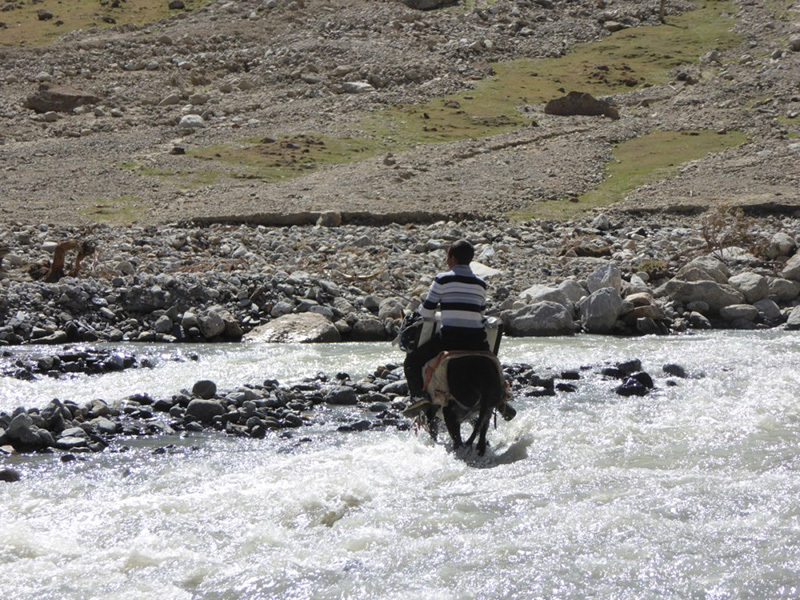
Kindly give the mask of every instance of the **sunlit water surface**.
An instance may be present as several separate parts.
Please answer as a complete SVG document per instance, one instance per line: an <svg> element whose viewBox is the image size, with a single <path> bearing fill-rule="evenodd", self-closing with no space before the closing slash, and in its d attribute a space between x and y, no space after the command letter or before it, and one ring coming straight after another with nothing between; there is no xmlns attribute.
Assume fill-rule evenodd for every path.
<svg viewBox="0 0 800 600"><path fill-rule="evenodd" d="M586 370L576 393L517 401L518 417L491 430L488 456L456 455L422 435L394 430L345 435L313 426L292 436L247 441L215 435L129 442L130 452L106 452L65 464L53 456L0 458L23 473L21 482L0 485L0 599L115 599L384 598L388 599L599 598L797 598L800 591L800 338L790 333L715 333L684 337L621 339L590 337L504 341L502 361L532 363L541 374L637 357L656 379L657 389L645 398L622 398L613 393L613 384ZM139 347L160 357L155 367L111 375L29 383L0 379L0 409L43 405L51 399L114 399L139 391L166 397L204 377L224 388L274 377L287 383L321 371L361 377L380 364L402 358L387 344L310 346ZM683 365L692 376L671 386L660 368L671 361ZM172 361L177 353L197 352L199 360ZM158 455L151 450L170 442L176 445L174 452Z"/></svg>

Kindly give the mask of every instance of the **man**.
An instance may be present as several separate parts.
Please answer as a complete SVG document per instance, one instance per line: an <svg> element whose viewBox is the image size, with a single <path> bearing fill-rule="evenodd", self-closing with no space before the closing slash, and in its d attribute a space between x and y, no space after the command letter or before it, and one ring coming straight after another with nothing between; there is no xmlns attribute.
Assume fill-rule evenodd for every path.
<svg viewBox="0 0 800 600"><path fill-rule="evenodd" d="M484 326L483 315L486 304L486 283L472 272L470 264L474 256L474 248L467 240L458 240L450 246L447 256L449 271L436 275L428 293L418 312L424 319L433 319L437 306L441 305L441 329L429 342L407 354L404 364L404 368L412 404L404 413L408 416L413 416L425 409L431 402L424 392L423 366L443 350L465 350L490 351Z"/></svg>

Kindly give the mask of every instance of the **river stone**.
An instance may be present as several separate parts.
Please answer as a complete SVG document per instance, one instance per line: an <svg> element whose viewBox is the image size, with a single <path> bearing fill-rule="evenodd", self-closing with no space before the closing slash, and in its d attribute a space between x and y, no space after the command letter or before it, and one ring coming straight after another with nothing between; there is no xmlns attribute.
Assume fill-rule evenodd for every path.
<svg viewBox="0 0 800 600"><path fill-rule="evenodd" d="M192 386L192 395L199 398L208 400L214 397L217 391L217 387L214 381L208 380L199 380Z"/></svg>
<svg viewBox="0 0 800 600"><path fill-rule="evenodd" d="M0 471L0 481L5 482L16 482L21 480L21 474L18 470L11 468L2 468Z"/></svg>
<svg viewBox="0 0 800 600"><path fill-rule="evenodd" d="M587 288L591 294L603 288L613 288L619 294L622 288L622 281L620 269L614 263L609 263L593 271L587 278Z"/></svg>
<svg viewBox="0 0 800 600"><path fill-rule="evenodd" d="M314 343L337 342L341 341L341 337L335 326L324 316L313 312L284 315L266 324L255 328L244 337L248 341L286 343Z"/></svg>
<svg viewBox="0 0 800 600"><path fill-rule="evenodd" d="M382 321L373 317L360 318L353 324L351 334L351 339L355 341L381 341L386 339L386 331Z"/></svg>
<svg viewBox="0 0 800 600"><path fill-rule="evenodd" d="M352 388L345 386L342 386L331 389L324 397L324 401L329 404L336 405L354 405L358 402L356 391Z"/></svg>
<svg viewBox="0 0 800 600"><path fill-rule="evenodd" d="M749 304L735 304L720 308L719 314L721 318L728 322L732 322L741 319L749 321L755 321L758 316L758 310L756 307Z"/></svg>
<svg viewBox="0 0 800 600"><path fill-rule="evenodd" d="M768 289L769 287L768 297L774 298L777 302L788 302L793 300L800 296L800 281L795 281L787 279L768 277Z"/></svg>
<svg viewBox="0 0 800 600"><path fill-rule="evenodd" d="M226 411L222 403L215 400L199 399L193 399L186 408L186 414L197 418L203 422L207 423L212 421L213 417L224 414Z"/></svg>
<svg viewBox="0 0 800 600"><path fill-rule="evenodd" d="M559 284L558 289L563 292L566 296L573 304L577 304L581 299L589 295L589 293L579 282L574 279L568 278L563 281Z"/></svg>
<svg viewBox="0 0 800 600"><path fill-rule="evenodd" d="M173 326L172 321L169 316L163 315L158 318L154 324L154 330L158 333L164 334L171 333Z"/></svg>
<svg viewBox="0 0 800 600"><path fill-rule="evenodd" d="M549 336L572 335L575 331L575 325L571 313L560 303L548 301L528 305L514 311L504 311L501 315L506 330L510 336Z"/></svg>
<svg viewBox="0 0 800 600"><path fill-rule="evenodd" d="M30 415L24 412L15 416L9 424L6 430L6 437L13 442L18 442L24 446L29 446L40 447L40 439L38 435L37 430Z"/></svg>
<svg viewBox="0 0 800 600"><path fill-rule="evenodd" d="M594 292L580 303L579 308L581 325L586 332L599 334L610 333L615 326L623 301L618 291L611 287L605 287Z"/></svg>
<svg viewBox="0 0 800 600"><path fill-rule="evenodd" d="M770 259L774 259L780 256L788 256L796 247L796 243L793 237L784 232L776 232L772 237L767 248L767 254Z"/></svg>
<svg viewBox="0 0 800 600"><path fill-rule="evenodd" d="M537 284L532 286L521 292L520 297L524 300L531 304L547 301L551 302L555 302L562 305L571 313L573 310L573 304L562 290L552 287Z"/></svg>
<svg viewBox="0 0 800 600"><path fill-rule="evenodd" d="M745 303L745 298L741 293L726 284L721 284L711 280L685 281L676 278L669 281L653 292L656 297L670 296L673 300L686 304L695 301L702 301L709 305L709 311L716 312L726 306Z"/></svg>
<svg viewBox="0 0 800 600"><path fill-rule="evenodd" d="M786 324L787 330L796 330L800 329L800 306L793 309L789 315Z"/></svg>
<svg viewBox="0 0 800 600"><path fill-rule="evenodd" d="M402 319L404 316L404 302L396 298L388 298L380 301L378 312L378 317L382 322L386 319Z"/></svg>
<svg viewBox="0 0 800 600"><path fill-rule="evenodd" d="M756 273L746 272L731 277L728 281L729 285L743 294L748 303L752 304L757 301L767 297L769 290L769 286L767 278Z"/></svg>
<svg viewBox="0 0 800 600"><path fill-rule="evenodd" d="M688 314L687 320L690 326L695 329L711 329L712 327L711 322L702 314L698 312L693 311Z"/></svg>
<svg viewBox="0 0 800 600"><path fill-rule="evenodd" d="M720 284L727 284L729 276L729 271L726 265L718 259L712 256L703 256L695 259L688 263L678 271L674 278L683 281L713 281Z"/></svg>
<svg viewBox="0 0 800 600"><path fill-rule="evenodd" d="M783 317L781 310L777 303L770 299L766 298L754 303L754 307L769 321L773 323L777 323L781 321Z"/></svg>
<svg viewBox="0 0 800 600"><path fill-rule="evenodd" d="M784 268L781 272L781 277L789 280L800 281L800 252L791 257L787 262Z"/></svg>
<svg viewBox="0 0 800 600"><path fill-rule="evenodd" d="M198 325L201 332L205 338L210 339L220 336L225 332L226 324L220 311L215 308L211 308L198 315Z"/></svg>

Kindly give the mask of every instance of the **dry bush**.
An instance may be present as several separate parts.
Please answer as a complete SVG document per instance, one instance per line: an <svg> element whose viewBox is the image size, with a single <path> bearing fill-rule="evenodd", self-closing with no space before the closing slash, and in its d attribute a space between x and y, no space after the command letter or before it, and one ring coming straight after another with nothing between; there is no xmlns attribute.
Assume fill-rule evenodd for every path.
<svg viewBox="0 0 800 600"><path fill-rule="evenodd" d="M754 218L746 216L741 208L724 205L719 205L705 213L701 227L701 233L709 252L724 262L725 258L725 249L733 247L739 247L760 258L766 258L767 239L755 233L757 222Z"/></svg>

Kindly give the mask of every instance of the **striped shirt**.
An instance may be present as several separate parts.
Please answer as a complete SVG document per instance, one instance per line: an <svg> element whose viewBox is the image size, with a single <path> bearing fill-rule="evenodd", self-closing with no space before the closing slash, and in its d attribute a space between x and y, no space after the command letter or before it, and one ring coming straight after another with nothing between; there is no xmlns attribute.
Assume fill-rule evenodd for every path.
<svg viewBox="0 0 800 600"><path fill-rule="evenodd" d="M419 311L424 318L433 318L437 305L441 304L441 322L443 328L454 327L472 329L484 329L482 314L486 306L486 292L487 284L473 273L469 265L456 264L451 271L437 274Z"/></svg>

